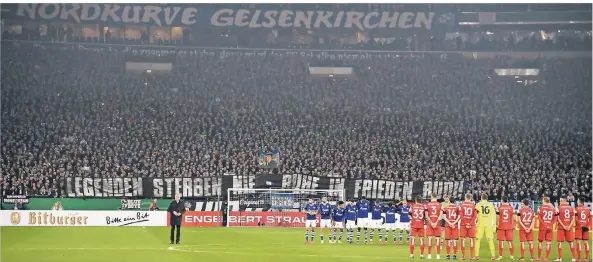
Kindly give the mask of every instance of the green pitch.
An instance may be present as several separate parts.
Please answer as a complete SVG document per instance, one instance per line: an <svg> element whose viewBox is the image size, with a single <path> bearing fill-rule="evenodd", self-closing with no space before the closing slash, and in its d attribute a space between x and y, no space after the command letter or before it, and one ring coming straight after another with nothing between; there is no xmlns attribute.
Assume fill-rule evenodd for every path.
<svg viewBox="0 0 593 262"><path fill-rule="evenodd" d="M330 262L334 261L347 262L388 261L411 261L408 257L409 249L407 245L379 244L368 245L330 244L319 244L319 231L316 232L316 243L312 245L304 245L304 229L286 228L195 228L187 227L182 229L182 241L180 245L172 245L168 243L169 229L164 227L89 227L83 228L59 227L4 227L0 229L1 249L0 261L12 262L53 261L68 262L91 261L128 262L161 262L190 261L205 262L214 261L229 262L233 261L248 262L275 261L287 262L298 261L313 262L317 261ZM487 241L482 241L481 254L482 260L489 260L490 256ZM570 261L570 252L566 244L563 248L563 261ZM556 259L556 245L554 241L550 259ZM515 244L515 258L519 258L519 242ZM445 250L443 245L440 258L444 259ZM419 248L416 247L416 260L419 260ZM505 260L508 260L508 248L505 248Z"/></svg>

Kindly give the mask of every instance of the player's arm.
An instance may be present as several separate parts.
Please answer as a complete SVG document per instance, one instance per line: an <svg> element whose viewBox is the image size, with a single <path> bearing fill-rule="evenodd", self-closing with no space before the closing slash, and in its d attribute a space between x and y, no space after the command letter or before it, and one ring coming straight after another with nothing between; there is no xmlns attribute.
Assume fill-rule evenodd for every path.
<svg viewBox="0 0 593 262"><path fill-rule="evenodd" d="M445 214L446 214L446 209L443 209L442 212L443 217L445 221L445 223L450 225L451 224L449 219L448 218Z"/></svg>
<svg viewBox="0 0 593 262"><path fill-rule="evenodd" d="M456 220L452 223L455 224L459 224L459 223L461 220L462 215L461 208L458 206L457 208L456 206L457 212Z"/></svg>
<svg viewBox="0 0 593 262"><path fill-rule="evenodd" d="M562 226L562 228L566 229L566 227L563 222L562 219L558 219L558 218L560 214L559 210L557 209L556 208L554 213L555 213L553 217L553 222L552 223L556 222L554 220L558 220L557 221L560 226Z"/></svg>
<svg viewBox="0 0 593 262"><path fill-rule="evenodd" d="M574 225L576 220L576 216L577 214L575 209L572 209L572 211L574 215L575 216L571 216L571 221L568 227L570 229L572 229Z"/></svg>
<svg viewBox="0 0 593 262"><path fill-rule="evenodd" d="M518 215L518 223L520 227L521 228L526 231L527 231L527 229L525 225L524 225L522 220L520 216L521 216L519 212Z"/></svg>
<svg viewBox="0 0 593 262"><path fill-rule="evenodd" d="M336 210L332 210L332 212L330 212L330 220L333 226L334 221L335 211Z"/></svg>
<svg viewBox="0 0 593 262"><path fill-rule="evenodd" d="M495 228L498 228L498 226L500 223L500 210L498 208L494 208L494 221L495 219L494 224Z"/></svg>
<svg viewBox="0 0 593 262"><path fill-rule="evenodd" d="M475 205L474 208L475 211L470 221L473 221L474 223L474 225L478 225L480 221L479 220L478 216L479 212L478 206L480 205L478 204L479 205Z"/></svg>
<svg viewBox="0 0 593 262"><path fill-rule="evenodd" d="M536 223L535 218L534 219L531 224L530 229L530 231L533 231L534 227Z"/></svg>
<svg viewBox="0 0 593 262"><path fill-rule="evenodd" d="M493 227L498 228L498 226L500 223L500 221L498 221L499 217L498 211L494 206L493 204L489 203L489 205L488 205L491 210L494 210L494 212L490 212L489 217L489 223L490 223L489 227L495 226Z"/></svg>

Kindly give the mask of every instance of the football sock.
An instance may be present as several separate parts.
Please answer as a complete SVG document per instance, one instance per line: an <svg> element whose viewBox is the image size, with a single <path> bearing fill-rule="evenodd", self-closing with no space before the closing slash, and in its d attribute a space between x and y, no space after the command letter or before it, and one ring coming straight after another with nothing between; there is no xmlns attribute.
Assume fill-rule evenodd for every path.
<svg viewBox="0 0 593 262"><path fill-rule="evenodd" d="M421 238L419 239L420 245L420 254L423 255L424 255L424 243L423 238Z"/></svg>
<svg viewBox="0 0 593 262"><path fill-rule="evenodd" d="M551 242L547 242L546 244L546 248L545 259L548 259L549 257L549 255L551 251Z"/></svg>
<svg viewBox="0 0 593 262"><path fill-rule="evenodd" d="M440 255L441 251L441 243L440 238L437 238L436 241L436 254L439 255Z"/></svg>
<svg viewBox="0 0 593 262"><path fill-rule="evenodd" d="M529 248L530 258L532 258L533 260L534 256L534 247L533 242L530 242L529 244Z"/></svg>

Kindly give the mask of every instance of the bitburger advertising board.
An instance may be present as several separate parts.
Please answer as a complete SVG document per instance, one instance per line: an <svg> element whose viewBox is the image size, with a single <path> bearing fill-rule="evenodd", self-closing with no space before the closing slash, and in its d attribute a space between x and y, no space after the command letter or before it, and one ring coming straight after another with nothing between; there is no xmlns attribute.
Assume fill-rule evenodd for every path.
<svg viewBox="0 0 593 262"><path fill-rule="evenodd" d="M60 227L76 227L99 226L167 226L167 212L163 211L69 211L26 210L2 210L0 213L0 226L5 226Z"/></svg>

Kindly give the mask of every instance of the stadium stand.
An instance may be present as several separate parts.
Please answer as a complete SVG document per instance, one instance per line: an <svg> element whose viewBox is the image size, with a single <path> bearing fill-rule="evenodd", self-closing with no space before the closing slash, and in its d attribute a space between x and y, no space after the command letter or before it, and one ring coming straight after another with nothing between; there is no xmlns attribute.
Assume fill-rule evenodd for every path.
<svg viewBox="0 0 593 262"><path fill-rule="evenodd" d="M65 29L60 39L29 32L18 34L4 31L2 44L1 145L2 194L61 196L64 191L61 180L75 176L103 176L190 177L219 176L225 173L248 174L258 173L256 149L268 147L282 148L282 166L265 172L398 180L467 180L475 197L485 191L498 200L503 194L514 200L525 198L538 199L543 195L591 198L591 57L541 58L528 61L499 57L476 59L457 53L403 53L393 56L339 62L354 69L350 77L312 77L307 67L311 64L338 63L330 58L232 55L170 56L160 54L158 59L172 64L175 69L168 73L126 72L124 66L128 57L122 54L59 47L68 44L34 45L27 41L89 42L127 44L144 44L143 40L71 38ZM591 50L591 33L549 41L537 35L503 41L486 40L489 34L475 32L466 40L459 37L419 46L392 43L320 44L271 43L257 38L204 37L188 41L165 41L157 44L229 47L374 49L379 50L506 50ZM510 68L526 65L540 69L537 82L497 76L492 68Z"/></svg>

